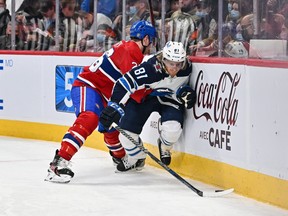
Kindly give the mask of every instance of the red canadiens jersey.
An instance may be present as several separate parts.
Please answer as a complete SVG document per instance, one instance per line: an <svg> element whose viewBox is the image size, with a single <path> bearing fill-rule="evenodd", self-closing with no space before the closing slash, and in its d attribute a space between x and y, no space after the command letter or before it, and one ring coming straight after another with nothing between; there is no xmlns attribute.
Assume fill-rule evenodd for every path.
<svg viewBox="0 0 288 216"><path fill-rule="evenodd" d="M144 56L138 46L134 41L122 41L112 46L114 47L107 51L92 64L92 65L84 67L83 72L80 73L72 86L81 86L85 85L94 88L103 95L106 100L110 99L113 87L116 81L124 74L131 70L134 67L138 65L142 62Z"/></svg>

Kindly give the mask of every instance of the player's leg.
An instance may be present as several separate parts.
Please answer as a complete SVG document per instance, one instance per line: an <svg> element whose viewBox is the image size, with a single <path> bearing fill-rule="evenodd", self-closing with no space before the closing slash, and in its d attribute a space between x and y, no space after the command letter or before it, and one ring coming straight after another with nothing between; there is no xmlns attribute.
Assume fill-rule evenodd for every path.
<svg viewBox="0 0 288 216"><path fill-rule="evenodd" d="M183 110L179 110L173 107L168 106L164 106L160 114L161 116L158 123L159 139L157 140L158 144L159 152L161 161L168 166L171 162L171 150L180 137L182 132L183 118Z"/></svg>
<svg viewBox="0 0 288 216"><path fill-rule="evenodd" d="M109 152L112 157L112 159L115 165L117 165L120 163L122 158L124 158L125 155L125 151L123 147L120 142L119 137L119 132L115 129L110 132L108 132L104 133L104 141L109 150Z"/></svg>
<svg viewBox="0 0 288 216"><path fill-rule="evenodd" d="M146 121L149 117L152 112L154 111L155 107L153 103L155 99L151 99L144 102L140 104L132 100L128 102L125 108L125 114L121 120L119 126L128 134L135 140L139 140L139 143L143 145L143 144L139 136ZM117 165L117 171L125 171L136 168L138 170L142 169L145 163L146 154L142 151L136 146L126 137L121 134L119 136L120 141L126 152L126 156L125 157L120 164Z"/></svg>
<svg viewBox="0 0 288 216"><path fill-rule="evenodd" d="M122 144L125 149L126 154L125 156L117 166L117 170L122 172L125 171L132 170L130 169L142 170L145 164L146 154L142 151L130 141L127 137L121 134L120 133L119 138ZM130 135L134 140L138 140L140 145L143 145L142 141L139 136L139 134L133 133L125 130L126 133Z"/></svg>
<svg viewBox="0 0 288 216"><path fill-rule="evenodd" d="M87 138L96 128L98 124L98 117L103 107L102 99L99 93L93 89L88 87L73 87L71 91L71 95L74 107L75 107L75 113L77 117L75 121L65 134L61 142L61 146L60 150L56 150L55 156L53 160L50 164L48 171L47 181L58 182L69 182L74 175L70 168L69 163L71 159L81 147Z"/></svg>

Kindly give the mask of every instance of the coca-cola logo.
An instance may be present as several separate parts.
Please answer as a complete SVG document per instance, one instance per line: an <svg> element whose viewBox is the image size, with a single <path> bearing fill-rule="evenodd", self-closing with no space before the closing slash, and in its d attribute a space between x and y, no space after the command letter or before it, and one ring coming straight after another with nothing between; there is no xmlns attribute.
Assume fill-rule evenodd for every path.
<svg viewBox="0 0 288 216"><path fill-rule="evenodd" d="M229 72L223 72L220 77L217 83L213 83L205 82L204 76L204 72L201 70L198 75L196 80L195 89L197 93L197 99L196 104L193 110L193 114L196 120L203 117L208 121L210 120L216 123L226 124L229 126L233 126L236 124L238 116L238 105L239 101L236 97L235 94L241 78L241 76L236 73L232 76Z"/></svg>
<svg viewBox="0 0 288 216"><path fill-rule="evenodd" d="M215 125L207 130L201 130L199 136L200 139L207 140L210 146L216 148L231 151L232 149L231 143L232 133L230 130L230 126L235 126L238 116L238 105L239 101L236 95L236 91L238 86L240 82L241 76L236 73L233 75L229 72L223 72L216 83L207 82L204 76L204 72L201 70L198 75L196 80L195 89L197 93L197 101L195 106L193 110L193 114L195 119L205 118L208 121L212 121L212 122L228 126L227 129L220 129Z"/></svg>

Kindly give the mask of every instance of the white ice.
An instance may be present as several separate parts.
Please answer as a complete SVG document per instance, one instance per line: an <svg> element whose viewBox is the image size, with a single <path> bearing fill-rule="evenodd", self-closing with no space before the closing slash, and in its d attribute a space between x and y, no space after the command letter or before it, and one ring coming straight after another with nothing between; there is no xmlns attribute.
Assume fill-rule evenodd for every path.
<svg viewBox="0 0 288 216"><path fill-rule="evenodd" d="M0 168L1 172L0 183L0 216L7 216L91 216L128 216L132 215L139 216L173 216L247 216L288 216L288 211L280 208L240 196L234 193L223 197L211 198L200 197L165 170L148 166L140 172L116 173L110 157L107 152L84 147L73 158L73 169L75 176L69 184L58 184L44 181L49 163L54 158L54 152L61 144L53 142L4 137L0 137ZM193 186L206 191L213 190L218 188L189 179L185 179Z"/></svg>

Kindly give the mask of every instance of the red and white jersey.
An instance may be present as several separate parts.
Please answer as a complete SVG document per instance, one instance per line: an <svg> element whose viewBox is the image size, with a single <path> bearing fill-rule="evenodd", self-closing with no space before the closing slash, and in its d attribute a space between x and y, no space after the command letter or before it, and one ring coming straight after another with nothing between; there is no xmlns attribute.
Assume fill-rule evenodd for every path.
<svg viewBox="0 0 288 216"><path fill-rule="evenodd" d="M106 100L110 99L113 87L116 81L134 67L138 65L142 62L144 56L138 46L134 41L122 41L112 46L114 47L107 51L93 63L89 66L84 67L82 71L78 76L73 85L74 86L81 86L85 85L94 88L103 95Z"/></svg>

